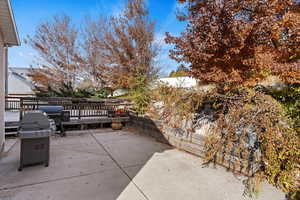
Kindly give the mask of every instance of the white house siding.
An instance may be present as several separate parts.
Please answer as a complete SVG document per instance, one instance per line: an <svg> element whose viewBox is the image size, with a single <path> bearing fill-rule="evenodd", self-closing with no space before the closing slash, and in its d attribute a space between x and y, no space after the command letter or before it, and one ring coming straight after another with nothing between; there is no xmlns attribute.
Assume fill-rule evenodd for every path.
<svg viewBox="0 0 300 200"><path fill-rule="evenodd" d="M4 147L5 135L4 121L5 103L5 53L3 41L1 34L0 37L0 82L1 80L0 85L0 154Z"/></svg>
<svg viewBox="0 0 300 200"><path fill-rule="evenodd" d="M8 79L8 95L11 96L31 96L35 95L35 94L32 89L32 85L29 79L28 81L25 76L17 73L11 70L9 70Z"/></svg>
<svg viewBox="0 0 300 200"><path fill-rule="evenodd" d="M155 89L159 87L161 85L166 85L170 87L179 88L194 88L196 87L198 82L195 78L187 77L170 77L168 78L161 78L156 80L151 83L150 84L150 89ZM126 95L128 92L128 90L124 89L118 89L113 92L113 97L116 97Z"/></svg>
<svg viewBox="0 0 300 200"><path fill-rule="evenodd" d="M7 62L6 61L7 56L6 55L7 51L6 50L7 46L16 46L20 45L20 43L13 15L10 3L10 0L0 0L0 154L3 149L4 149L5 135L5 124L4 120L5 104L5 84L6 66Z"/></svg>
<svg viewBox="0 0 300 200"><path fill-rule="evenodd" d="M165 84L171 87L180 88L191 88L197 86L197 80L193 78L189 77L171 77L169 78L163 78L159 79L154 83L154 87L155 87L160 84Z"/></svg>

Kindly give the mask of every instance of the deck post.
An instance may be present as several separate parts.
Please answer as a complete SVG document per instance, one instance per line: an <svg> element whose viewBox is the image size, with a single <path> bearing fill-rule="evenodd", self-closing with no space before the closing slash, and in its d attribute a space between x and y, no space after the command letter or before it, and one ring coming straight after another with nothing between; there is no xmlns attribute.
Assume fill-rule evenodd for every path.
<svg viewBox="0 0 300 200"><path fill-rule="evenodd" d="M20 98L20 115L19 113L20 117L19 115L20 122L22 120L23 114L23 108L24 110L23 105L23 98Z"/></svg>
<svg viewBox="0 0 300 200"><path fill-rule="evenodd" d="M82 105L78 104L78 110L79 114L78 115L78 119L81 119L81 106Z"/></svg>

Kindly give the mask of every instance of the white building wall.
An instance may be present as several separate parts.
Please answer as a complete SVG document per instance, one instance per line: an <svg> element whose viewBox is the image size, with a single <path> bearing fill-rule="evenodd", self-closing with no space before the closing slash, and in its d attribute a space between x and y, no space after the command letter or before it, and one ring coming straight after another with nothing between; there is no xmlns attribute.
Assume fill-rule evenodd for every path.
<svg viewBox="0 0 300 200"><path fill-rule="evenodd" d="M9 72L8 77L8 95L11 96L32 96L36 94L33 91L32 86L30 82L24 78L18 75L13 73L14 72Z"/></svg>
<svg viewBox="0 0 300 200"><path fill-rule="evenodd" d="M159 84L165 84L171 87L180 88L191 88L197 86L197 80L193 78L189 77L171 77L169 78L162 78L157 80L154 85L155 85L154 87Z"/></svg>
<svg viewBox="0 0 300 200"><path fill-rule="evenodd" d="M3 41L1 35L0 36L0 154L3 149L4 149L5 133L5 124L4 120L5 106L5 62L5 53Z"/></svg>

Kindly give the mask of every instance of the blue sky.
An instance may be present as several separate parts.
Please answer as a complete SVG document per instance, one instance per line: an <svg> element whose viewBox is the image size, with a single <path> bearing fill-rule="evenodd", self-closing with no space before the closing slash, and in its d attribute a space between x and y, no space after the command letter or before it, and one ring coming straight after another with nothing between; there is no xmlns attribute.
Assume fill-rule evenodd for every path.
<svg viewBox="0 0 300 200"><path fill-rule="evenodd" d="M121 10L125 0L11 0L12 5L22 45L19 47L12 47L9 51L9 65L12 67L29 67L33 64L34 56L36 55L35 51L23 42L24 38L28 35L33 35L37 25L52 17L54 15L63 13L70 16L76 24L80 25L84 17L88 15L95 16L100 15L112 15L117 14ZM168 31L176 35L182 31L184 27L180 22L178 22L175 16L176 6L176 0L147 0L151 18L156 21L156 37L162 46L162 50L158 58L160 65L166 73L176 68L178 64L168 57L168 47L163 41L164 33Z"/></svg>

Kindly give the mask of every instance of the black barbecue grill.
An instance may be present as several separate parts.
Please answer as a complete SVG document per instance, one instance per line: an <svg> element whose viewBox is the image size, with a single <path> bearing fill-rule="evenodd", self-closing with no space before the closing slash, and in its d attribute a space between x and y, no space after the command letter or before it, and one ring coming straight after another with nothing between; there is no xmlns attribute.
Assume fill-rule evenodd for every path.
<svg viewBox="0 0 300 200"><path fill-rule="evenodd" d="M37 164L43 164L47 167L49 163L49 154L50 134L55 131L55 124L53 120L49 119L45 113L41 111L28 111L24 116L20 124L18 133L20 137L21 142L20 163L19 171L21 171L23 168L25 166Z"/></svg>
<svg viewBox="0 0 300 200"><path fill-rule="evenodd" d="M70 113L69 111L65 111L63 106L54 106L51 105L47 106L39 106L38 109L46 113L50 119L53 119L58 130L60 130L60 131L63 136L63 131L62 122L70 121Z"/></svg>

